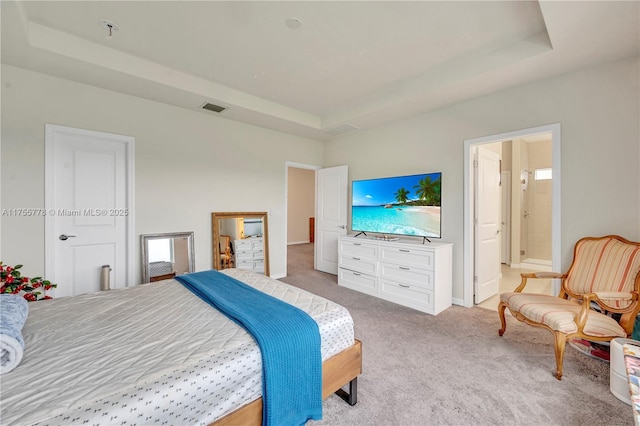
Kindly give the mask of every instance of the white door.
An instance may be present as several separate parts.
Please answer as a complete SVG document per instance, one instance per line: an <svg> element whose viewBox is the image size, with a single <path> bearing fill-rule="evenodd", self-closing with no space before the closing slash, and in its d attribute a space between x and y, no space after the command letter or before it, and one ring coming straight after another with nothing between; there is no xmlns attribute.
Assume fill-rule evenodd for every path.
<svg viewBox="0 0 640 426"><path fill-rule="evenodd" d="M475 271L474 275L475 289L475 304L479 303L498 293L499 289L500 267L500 218L501 214L500 199L500 162L498 154L478 146L477 153L475 212L476 212L475 225Z"/></svg>
<svg viewBox="0 0 640 426"><path fill-rule="evenodd" d="M511 262L510 256L511 252L510 242L511 236L510 227L511 219L511 174L509 171L501 172L501 263L509 265Z"/></svg>
<svg viewBox="0 0 640 426"><path fill-rule="evenodd" d="M316 227L315 252L315 269L337 275L338 269L338 236L347 234L348 182L348 166L339 166L330 168L318 169L316 175L317 208L315 223Z"/></svg>
<svg viewBox="0 0 640 426"><path fill-rule="evenodd" d="M109 279L111 288L125 287L132 281L133 217L132 207L133 169L133 137L116 135L47 124L45 145L46 155L46 179L45 202L47 213L45 224L45 266L47 277L58 285L55 297L70 296L100 290L102 266L107 264L111 269Z"/></svg>

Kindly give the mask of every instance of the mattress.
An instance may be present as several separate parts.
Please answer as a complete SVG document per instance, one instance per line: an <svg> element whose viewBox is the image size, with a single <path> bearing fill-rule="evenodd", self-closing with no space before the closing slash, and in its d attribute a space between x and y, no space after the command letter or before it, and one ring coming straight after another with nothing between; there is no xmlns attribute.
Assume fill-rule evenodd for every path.
<svg viewBox="0 0 640 426"><path fill-rule="evenodd" d="M3 425L18 424L46 425L96 423L145 424L158 422L168 424L208 424L261 396L261 356L257 344L243 329L194 295L174 279L127 288L31 303L29 316L23 330L25 341L25 357L16 369L2 376L0 417ZM323 361L354 344L353 320L345 308L319 296L251 271L228 269L223 272L307 312L319 325Z"/></svg>

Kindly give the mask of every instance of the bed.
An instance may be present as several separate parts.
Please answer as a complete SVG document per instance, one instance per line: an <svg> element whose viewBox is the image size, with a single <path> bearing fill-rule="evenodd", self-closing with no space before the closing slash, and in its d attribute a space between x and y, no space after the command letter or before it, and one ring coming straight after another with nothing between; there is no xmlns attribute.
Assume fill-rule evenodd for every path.
<svg viewBox="0 0 640 426"><path fill-rule="evenodd" d="M149 284L29 304L29 315L23 330L25 353L21 363L15 370L2 375L0 394L2 424L105 424L109 423L146 424L156 422L174 424L260 424L262 417L262 367L259 348L251 336L235 323L197 297L174 279ZM361 371L361 343L354 339L352 318L345 308L319 296L251 271L227 269L223 273L301 309L314 319L320 329L322 362L322 391L323 399L337 391L352 404L356 401L357 378Z"/></svg>

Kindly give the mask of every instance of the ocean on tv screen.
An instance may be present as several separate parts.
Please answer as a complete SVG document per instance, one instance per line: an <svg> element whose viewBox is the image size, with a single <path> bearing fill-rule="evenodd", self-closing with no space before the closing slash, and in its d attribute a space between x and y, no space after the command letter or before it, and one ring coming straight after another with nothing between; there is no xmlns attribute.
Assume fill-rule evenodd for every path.
<svg viewBox="0 0 640 426"><path fill-rule="evenodd" d="M440 206L405 206L394 205L390 206L352 206L352 229L355 231L361 231L379 233L426 237L440 237Z"/></svg>

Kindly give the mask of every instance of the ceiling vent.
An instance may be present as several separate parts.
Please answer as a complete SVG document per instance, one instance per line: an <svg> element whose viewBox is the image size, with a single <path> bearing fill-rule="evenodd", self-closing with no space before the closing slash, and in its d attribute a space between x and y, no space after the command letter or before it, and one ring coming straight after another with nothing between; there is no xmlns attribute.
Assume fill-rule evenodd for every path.
<svg viewBox="0 0 640 426"><path fill-rule="evenodd" d="M328 135L335 136L349 132L353 131L358 129L359 128L349 124L345 124L326 130L325 131Z"/></svg>
<svg viewBox="0 0 640 426"><path fill-rule="evenodd" d="M210 103L206 103L201 107L204 109L218 113L222 112L222 111L226 110L226 108L221 106Z"/></svg>

